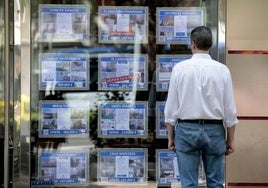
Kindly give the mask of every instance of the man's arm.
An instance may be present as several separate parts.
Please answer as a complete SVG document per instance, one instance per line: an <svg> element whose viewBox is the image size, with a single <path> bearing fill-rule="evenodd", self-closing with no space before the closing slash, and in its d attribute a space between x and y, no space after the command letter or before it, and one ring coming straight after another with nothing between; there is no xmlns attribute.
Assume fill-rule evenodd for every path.
<svg viewBox="0 0 268 188"><path fill-rule="evenodd" d="M168 136L168 149L172 151L175 151L174 136L174 126L169 124L167 124Z"/></svg>
<svg viewBox="0 0 268 188"><path fill-rule="evenodd" d="M227 133L226 148L226 155L228 155L234 152L235 151L234 146L234 140L235 126L231 126L233 127L227 127Z"/></svg>

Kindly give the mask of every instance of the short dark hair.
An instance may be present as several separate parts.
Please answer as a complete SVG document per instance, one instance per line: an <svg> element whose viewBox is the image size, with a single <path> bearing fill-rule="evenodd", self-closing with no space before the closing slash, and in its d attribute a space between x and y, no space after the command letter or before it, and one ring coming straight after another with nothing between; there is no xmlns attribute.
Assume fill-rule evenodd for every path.
<svg viewBox="0 0 268 188"><path fill-rule="evenodd" d="M205 26L199 26L197 27L191 31L191 41L194 41L196 45L199 50L209 50L211 47L213 42L212 41L212 34L211 29Z"/></svg>

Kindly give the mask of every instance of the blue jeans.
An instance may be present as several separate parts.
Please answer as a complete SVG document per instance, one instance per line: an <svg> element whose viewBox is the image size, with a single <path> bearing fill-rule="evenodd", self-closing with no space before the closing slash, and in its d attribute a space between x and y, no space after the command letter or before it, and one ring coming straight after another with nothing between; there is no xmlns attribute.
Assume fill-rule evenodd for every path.
<svg viewBox="0 0 268 188"><path fill-rule="evenodd" d="M225 177L225 153L226 149L225 134L225 129L223 125L211 124L206 124L190 123L180 122L176 124L175 137L175 144L178 161L179 172L181 179L181 184L182 188L198 188L198 176L199 172L198 169L200 161L200 156L202 156L206 177L207 188L223 188L223 185Z"/></svg>

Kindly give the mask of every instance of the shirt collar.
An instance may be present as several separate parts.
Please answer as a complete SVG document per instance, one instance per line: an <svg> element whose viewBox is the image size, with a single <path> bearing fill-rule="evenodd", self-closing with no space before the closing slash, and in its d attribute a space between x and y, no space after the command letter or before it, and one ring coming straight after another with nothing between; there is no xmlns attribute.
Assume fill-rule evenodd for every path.
<svg viewBox="0 0 268 188"><path fill-rule="evenodd" d="M211 59L211 56L209 54L201 53L195 53L197 54L193 54L192 58L200 58L207 59Z"/></svg>

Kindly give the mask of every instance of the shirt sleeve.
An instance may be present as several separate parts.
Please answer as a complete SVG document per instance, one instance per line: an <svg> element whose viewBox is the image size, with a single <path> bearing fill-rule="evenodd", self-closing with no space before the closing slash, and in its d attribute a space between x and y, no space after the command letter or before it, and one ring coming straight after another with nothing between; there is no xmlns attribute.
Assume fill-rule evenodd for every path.
<svg viewBox="0 0 268 188"><path fill-rule="evenodd" d="M235 102L233 90L232 78L231 77L230 71L228 71L226 82L225 94L224 103L224 110L225 116L224 120L225 124L226 127L230 127L235 125L238 124L237 114Z"/></svg>
<svg viewBox="0 0 268 188"><path fill-rule="evenodd" d="M167 100L166 100L164 112L165 116L165 123L167 123L171 125L175 126L177 119L175 116L176 112L177 111L179 106L178 95L178 86L176 82L176 75L173 68L173 70L170 79L170 81L168 93Z"/></svg>

